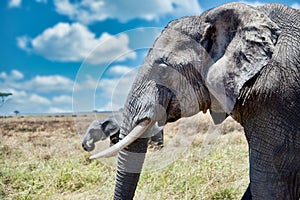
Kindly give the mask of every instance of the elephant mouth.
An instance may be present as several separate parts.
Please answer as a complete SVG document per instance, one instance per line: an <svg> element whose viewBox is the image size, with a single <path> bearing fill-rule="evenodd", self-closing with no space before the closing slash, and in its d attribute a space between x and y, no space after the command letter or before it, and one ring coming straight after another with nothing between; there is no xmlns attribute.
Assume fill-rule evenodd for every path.
<svg viewBox="0 0 300 200"><path fill-rule="evenodd" d="M145 132L155 124L155 122L154 120L146 119L136 125L129 134L117 143L114 145L105 150L91 156L90 159L94 159L113 156L128 146L132 143L137 139L141 137Z"/></svg>
<svg viewBox="0 0 300 200"><path fill-rule="evenodd" d="M158 96L159 96L158 102L160 102L155 106L153 107L157 108L152 112L154 116L150 116L148 117L154 120L157 121L159 126L163 126L167 123L169 122L173 122L181 118L181 107L180 102L176 95L176 92L173 91L169 88L160 85L159 88L159 92Z"/></svg>
<svg viewBox="0 0 300 200"><path fill-rule="evenodd" d="M90 152L94 150L95 148L95 144L93 139L91 139L87 141L82 143L82 146L84 150Z"/></svg>

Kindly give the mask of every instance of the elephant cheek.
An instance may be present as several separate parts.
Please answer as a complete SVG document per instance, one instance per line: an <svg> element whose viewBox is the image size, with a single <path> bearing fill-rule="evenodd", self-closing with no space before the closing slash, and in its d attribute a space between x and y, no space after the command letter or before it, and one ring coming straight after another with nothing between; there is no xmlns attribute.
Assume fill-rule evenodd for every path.
<svg viewBox="0 0 300 200"><path fill-rule="evenodd" d="M154 115L153 117L149 117L154 121L157 121L159 126L162 126L166 124L167 120L167 111L165 107L159 104L158 103L155 107L154 111Z"/></svg>
<svg viewBox="0 0 300 200"><path fill-rule="evenodd" d="M176 97L174 96L170 102L167 108L167 122L173 122L181 118L181 111L180 104Z"/></svg>

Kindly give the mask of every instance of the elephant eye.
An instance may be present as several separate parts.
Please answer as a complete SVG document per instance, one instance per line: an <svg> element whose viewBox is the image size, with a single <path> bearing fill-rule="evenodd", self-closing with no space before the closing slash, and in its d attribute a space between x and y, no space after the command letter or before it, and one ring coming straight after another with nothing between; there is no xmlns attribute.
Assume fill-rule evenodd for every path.
<svg viewBox="0 0 300 200"><path fill-rule="evenodd" d="M168 67L168 65L164 63L159 64L159 67L163 67L164 68Z"/></svg>
<svg viewBox="0 0 300 200"><path fill-rule="evenodd" d="M158 70L160 79L163 80L167 81L167 80L171 78L172 70L172 68L168 65L166 63L162 63L158 65Z"/></svg>
<svg viewBox="0 0 300 200"><path fill-rule="evenodd" d="M156 79L156 83L161 84L166 84L166 81L169 80L171 73L171 69L170 65L169 65L161 60L157 60L154 64L152 70L152 76L155 81Z"/></svg>
<svg viewBox="0 0 300 200"><path fill-rule="evenodd" d="M153 62L158 66L160 66L164 67L169 66L169 64L167 60L169 60L167 58L163 57L157 59Z"/></svg>

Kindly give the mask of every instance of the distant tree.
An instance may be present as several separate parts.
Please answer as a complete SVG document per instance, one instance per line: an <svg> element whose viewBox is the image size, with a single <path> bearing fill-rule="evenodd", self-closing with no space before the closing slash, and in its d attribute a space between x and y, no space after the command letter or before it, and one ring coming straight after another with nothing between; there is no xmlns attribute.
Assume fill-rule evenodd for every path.
<svg viewBox="0 0 300 200"><path fill-rule="evenodd" d="M11 95L12 95L12 93L8 93L0 92L0 107L6 102L6 98Z"/></svg>
<svg viewBox="0 0 300 200"><path fill-rule="evenodd" d="M20 113L18 110L15 110L14 112L16 116Z"/></svg>

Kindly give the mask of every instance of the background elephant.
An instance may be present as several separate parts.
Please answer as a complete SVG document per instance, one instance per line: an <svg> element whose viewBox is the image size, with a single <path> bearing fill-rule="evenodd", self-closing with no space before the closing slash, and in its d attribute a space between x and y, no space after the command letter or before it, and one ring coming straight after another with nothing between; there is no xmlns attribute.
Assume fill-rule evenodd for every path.
<svg viewBox="0 0 300 200"><path fill-rule="evenodd" d="M83 149L87 151L93 151L95 148L95 143L99 141L100 140L104 140L110 137L110 143L111 145L116 144L119 140L120 128L120 124L122 120L122 116L121 113L115 113L105 118L94 120L89 126L83 138L82 145ZM163 128L156 125L155 125L152 130L150 130L152 135L149 142L151 145L157 148L162 148L163 144Z"/></svg>
<svg viewBox="0 0 300 200"><path fill-rule="evenodd" d="M213 115L219 117L214 121L221 122L220 115L226 117L226 112L243 126L249 146L250 168L250 184L244 197L250 199L291 199L298 200L300 196L300 60L300 11L278 4L272 4L256 7L249 6L241 3L230 3L215 8L205 12L199 16L186 17L170 22L157 39L147 55L131 89L124 107L120 134L123 139L119 142L124 149L119 152L114 199L132 199L138 182L147 149L148 137L140 137L143 131L156 122L162 125L200 112L212 111ZM103 154L96 154L93 158L109 155L111 148Z"/></svg>

